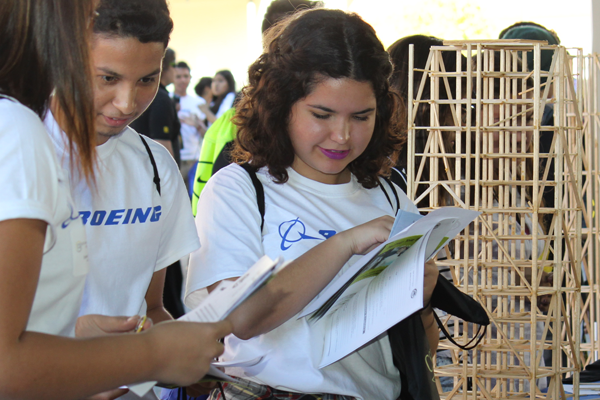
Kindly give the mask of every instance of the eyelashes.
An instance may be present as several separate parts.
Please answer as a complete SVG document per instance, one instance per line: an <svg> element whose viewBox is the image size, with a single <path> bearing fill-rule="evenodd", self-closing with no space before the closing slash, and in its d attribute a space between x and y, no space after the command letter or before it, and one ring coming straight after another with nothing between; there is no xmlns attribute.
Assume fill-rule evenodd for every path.
<svg viewBox="0 0 600 400"><path fill-rule="evenodd" d="M316 113L311 111L311 114L316 118L322 120L326 120L330 118L331 114L322 114ZM357 115L353 116L353 118L358 121L362 121L363 122L368 120L369 118L369 116L364 116Z"/></svg>

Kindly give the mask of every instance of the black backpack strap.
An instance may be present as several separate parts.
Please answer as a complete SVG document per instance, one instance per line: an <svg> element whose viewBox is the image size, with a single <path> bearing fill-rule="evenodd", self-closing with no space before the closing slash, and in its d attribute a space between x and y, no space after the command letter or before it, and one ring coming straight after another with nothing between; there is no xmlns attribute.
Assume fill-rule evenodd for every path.
<svg viewBox="0 0 600 400"><path fill-rule="evenodd" d="M259 180L256 175L256 169L248 163L239 164L249 175L251 179L253 185L256 191L257 203L258 207L261 217L261 233L264 227L265 205L264 189L262 184Z"/></svg>
<svg viewBox="0 0 600 400"><path fill-rule="evenodd" d="M395 168L391 168L391 171L390 180L394 183L406 193L407 193L407 180L405 171L399 171L399 170Z"/></svg>
<svg viewBox="0 0 600 400"><path fill-rule="evenodd" d="M154 182L159 195L161 195L161 191L160 180L158 169L152 152L147 142L144 138L143 135L139 134L141 140L145 147L150 159L150 161L152 165L154 173L154 178L153 180Z"/></svg>
<svg viewBox="0 0 600 400"><path fill-rule="evenodd" d="M398 193L395 186L393 182L393 177L391 180L385 177L381 178L387 183L390 188L391 189L396 201L394 202L396 203L395 210L395 214L397 213L400 208L400 203ZM394 209L394 205L390 197L382 184L380 184L380 187L389 203L392 208L393 209ZM394 169L392 169L392 174L393 176L393 171L397 171Z"/></svg>

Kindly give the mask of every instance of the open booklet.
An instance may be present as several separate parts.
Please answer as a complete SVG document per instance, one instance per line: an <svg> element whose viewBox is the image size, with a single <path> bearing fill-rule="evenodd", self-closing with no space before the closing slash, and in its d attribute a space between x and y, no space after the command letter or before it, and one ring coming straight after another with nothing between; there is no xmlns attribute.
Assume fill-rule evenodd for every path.
<svg viewBox="0 0 600 400"><path fill-rule="evenodd" d="M272 260L267 256L263 256L243 275L234 281L224 280L193 310L179 318L178 321L201 322L216 322L224 319L240 305L269 281L285 264L282 257ZM235 379L220 371L217 367L230 367L234 366L241 367L255 365L260 359L238 361L234 363L229 362L225 363L214 362L203 380L235 381ZM146 382L128 386L131 391L141 398L158 382Z"/></svg>
<svg viewBox="0 0 600 400"><path fill-rule="evenodd" d="M312 336L318 338L323 337L323 350L319 368L324 367L344 357L368 343L402 320L423 307L423 293L424 263L436 255L439 250L473 221L481 213L449 206L432 212L425 216L404 212L399 212L388 240L361 258L336 278L300 313L298 317L307 317L313 323L312 327L319 333Z"/></svg>

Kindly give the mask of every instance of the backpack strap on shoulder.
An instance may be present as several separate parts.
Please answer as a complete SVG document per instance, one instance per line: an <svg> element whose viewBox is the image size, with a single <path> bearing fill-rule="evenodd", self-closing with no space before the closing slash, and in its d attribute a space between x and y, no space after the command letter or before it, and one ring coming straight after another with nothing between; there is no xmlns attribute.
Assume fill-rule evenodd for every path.
<svg viewBox="0 0 600 400"><path fill-rule="evenodd" d="M262 184L257 177L256 173L256 169L248 163L239 164L249 175L251 179L253 185L256 191L257 203L258 207L261 217L261 233L264 227L265 205L264 189Z"/></svg>
<svg viewBox="0 0 600 400"><path fill-rule="evenodd" d="M386 177L381 177L387 184L391 190L395 198L395 207L388 193L384 187L384 185L380 183L380 187L389 203L391 207L395 210L396 215L400 208L400 205L399 196L393 181Z"/></svg>
<svg viewBox="0 0 600 400"><path fill-rule="evenodd" d="M154 177L153 180L154 182L159 195L161 195L161 191L160 180L158 169L152 152L146 140L147 139L144 139L143 135L138 133L139 136L149 156L153 169L154 173Z"/></svg>

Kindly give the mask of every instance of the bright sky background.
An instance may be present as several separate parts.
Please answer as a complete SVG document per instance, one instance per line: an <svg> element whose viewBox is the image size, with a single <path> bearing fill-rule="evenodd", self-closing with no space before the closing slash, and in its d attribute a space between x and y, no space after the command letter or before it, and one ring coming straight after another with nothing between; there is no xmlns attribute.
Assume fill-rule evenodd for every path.
<svg viewBox="0 0 600 400"><path fill-rule="evenodd" d="M416 34L427 34L446 39L496 39L500 31L518 21L534 21L556 31L561 39L561 44L567 47L582 47L585 55L591 52L592 42L591 0L504 0L500 1L480 0L324 0L326 7L343 9L357 13L374 27L386 48L401 37ZM192 86L202 76L213 76L218 69L230 69L236 78L238 91L244 85L248 65L260 54L260 24L270 0L170 0L170 6L175 25L171 45L176 51L178 60L186 60L192 67Z"/></svg>

